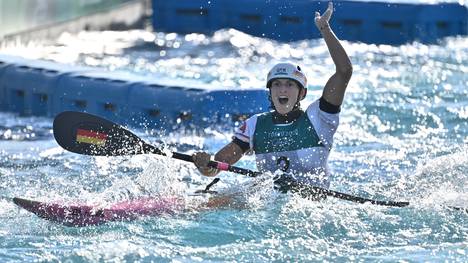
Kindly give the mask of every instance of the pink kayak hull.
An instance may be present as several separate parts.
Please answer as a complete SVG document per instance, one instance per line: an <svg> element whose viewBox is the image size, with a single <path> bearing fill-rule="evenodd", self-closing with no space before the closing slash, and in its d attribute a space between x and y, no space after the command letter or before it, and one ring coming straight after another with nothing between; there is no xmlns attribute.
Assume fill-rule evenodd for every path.
<svg viewBox="0 0 468 263"><path fill-rule="evenodd" d="M98 225L109 222L116 221L127 221L146 216L158 216L166 214L173 214L183 209L182 203L179 198L171 197L164 198L144 198L116 203L106 208L89 205L66 205L29 200L21 198L14 198L13 202L17 205L42 218L63 224L67 226L79 227L86 226Z"/></svg>

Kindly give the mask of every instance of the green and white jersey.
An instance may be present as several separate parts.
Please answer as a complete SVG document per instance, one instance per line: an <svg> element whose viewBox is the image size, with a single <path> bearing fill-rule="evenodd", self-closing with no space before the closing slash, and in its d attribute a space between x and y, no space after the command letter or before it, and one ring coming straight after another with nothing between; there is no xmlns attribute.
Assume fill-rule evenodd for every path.
<svg viewBox="0 0 468 263"><path fill-rule="evenodd" d="M329 187L329 169L327 163L329 154L331 150L333 142L333 138L339 123L339 113L333 114L322 111L319 107L319 99L308 106L305 113L295 120L286 124L274 124L273 119L272 112L257 114L249 118L235 133L236 138L246 143L249 143L250 149L254 151L256 158L257 168L263 172L270 172L274 173L279 170L293 175L297 181L322 187Z"/></svg>

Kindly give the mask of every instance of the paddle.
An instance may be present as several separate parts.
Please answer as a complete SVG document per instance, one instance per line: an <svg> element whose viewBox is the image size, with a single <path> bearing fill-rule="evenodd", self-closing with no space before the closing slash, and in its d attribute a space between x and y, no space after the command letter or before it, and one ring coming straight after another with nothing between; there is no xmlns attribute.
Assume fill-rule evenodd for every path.
<svg viewBox="0 0 468 263"><path fill-rule="evenodd" d="M164 152L154 146L147 143L137 136L128 130L110 121L97 116L85 113L67 111L59 114L55 119L53 125L54 136L59 145L69 151L80 154L103 156L117 156L143 154L155 154L162 155L189 162L193 162L192 156L175 152ZM409 205L409 202L391 201L380 201L351 195L331 190L313 186L302 186L304 191L299 191L310 196L323 195L334 197L349 201L360 203L369 203L377 205L397 207L404 207ZM255 177L262 173L234 166L222 162L210 161L209 166L222 170Z"/></svg>
<svg viewBox="0 0 468 263"><path fill-rule="evenodd" d="M56 116L53 125L54 136L58 144L65 149L72 152L80 154L100 156L119 156L143 154L156 154L170 157L189 162L193 162L191 155L174 152L164 152L154 146L147 143L137 136L128 130L110 121L94 115L79 112L65 111ZM261 173L242 168L236 167L223 162L209 161L209 166L220 170L233 172L254 177L260 175Z"/></svg>

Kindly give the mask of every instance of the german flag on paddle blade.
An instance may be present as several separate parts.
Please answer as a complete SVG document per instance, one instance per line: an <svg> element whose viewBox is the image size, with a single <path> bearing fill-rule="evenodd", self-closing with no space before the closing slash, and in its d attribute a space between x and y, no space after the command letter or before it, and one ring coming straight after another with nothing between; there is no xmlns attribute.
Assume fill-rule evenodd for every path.
<svg viewBox="0 0 468 263"><path fill-rule="evenodd" d="M77 134L76 141L80 143L85 143L89 144L100 145L100 146L105 144L107 138L107 134L96 132L89 130L81 129L77 129Z"/></svg>

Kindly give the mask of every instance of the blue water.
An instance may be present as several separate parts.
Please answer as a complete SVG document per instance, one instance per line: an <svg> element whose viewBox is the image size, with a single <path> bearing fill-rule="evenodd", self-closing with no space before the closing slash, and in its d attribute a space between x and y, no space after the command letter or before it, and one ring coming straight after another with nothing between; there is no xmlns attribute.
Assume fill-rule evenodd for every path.
<svg viewBox="0 0 468 263"><path fill-rule="evenodd" d="M291 195L280 195L274 192L268 180L251 192L238 186L251 180L240 175L224 173L214 190L239 191L239 200L245 204L244 208L229 208L199 212L190 209L176 215L113 223L97 227L71 228L46 221L14 206L8 198L17 196L46 201L74 201L103 204L154 194L175 194L185 198L188 209L203 201L204 197L189 196L194 190L203 188L210 180L199 175L191 164L155 156L115 157L111 158L82 156L64 151L55 142L52 135L52 120L48 118L21 117L11 113L0 114L0 261L71 261L76 262L112 261L163 261L228 261L251 262L287 261L438 262L468 262L468 213L447 209L447 204L468 208L468 37L455 37L442 40L437 46L414 43L395 47L342 42L354 65L354 73L347 92L330 164L334 172L331 189L381 200L411 201L410 208L391 208L357 204L330 198L322 202L314 202ZM276 61L291 60L303 65L310 81L307 104L320 96L321 88L335 69L322 40L304 41L286 44L249 36L233 30L222 30L212 36L198 35L154 34L142 31L114 32L83 32L77 35L65 34L55 41L5 47L0 52L79 65L85 65L174 79L185 85L195 82L246 89L263 86L266 72ZM214 127L202 127L195 131L177 131L162 138L149 131L135 130L141 137L152 143L166 142L168 149L189 153L202 149L213 153L230 140L235 123ZM251 169L256 168L252 156L247 156L238 164Z"/></svg>

